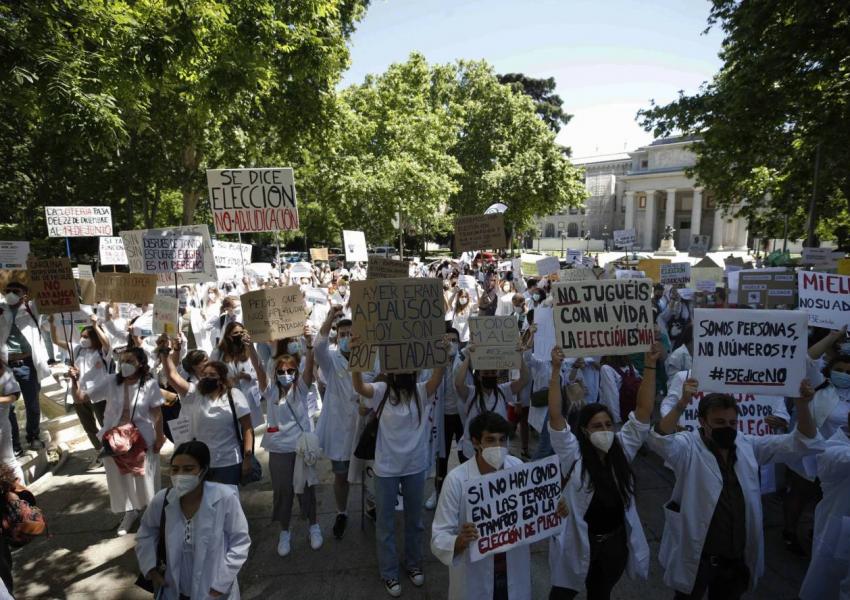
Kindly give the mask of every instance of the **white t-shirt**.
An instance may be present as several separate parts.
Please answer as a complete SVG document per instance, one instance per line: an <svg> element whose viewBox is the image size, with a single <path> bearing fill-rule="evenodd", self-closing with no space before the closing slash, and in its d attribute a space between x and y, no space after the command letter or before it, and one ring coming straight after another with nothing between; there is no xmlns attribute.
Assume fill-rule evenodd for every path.
<svg viewBox="0 0 850 600"><path fill-rule="evenodd" d="M79 371L79 387L84 393L88 394L91 402L95 403L105 401L106 397L102 394L98 395L93 395L89 393L89 389L94 389L100 379L110 376L109 371L109 366L112 359L109 353L90 348L86 349L76 343L73 347L74 362Z"/></svg>
<svg viewBox="0 0 850 600"><path fill-rule="evenodd" d="M282 453L288 453L295 452L297 443L301 433L313 430L312 421L309 417L309 410L307 402L309 390L300 376L296 384L291 386L283 398L279 396L280 388L276 381L269 384L263 395L267 404L267 418L268 428L262 439L261 446L269 452ZM271 430L277 427L277 431Z"/></svg>
<svg viewBox="0 0 850 600"><path fill-rule="evenodd" d="M11 431L11 424L9 420L9 413L15 404L0 404L0 462L16 471L16 473L20 478L22 475L17 460L14 454ZM5 396L20 393L20 387L12 372L9 368L4 368L1 376L0 374L0 396Z"/></svg>
<svg viewBox="0 0 850 600"><path fill-rule="evenodd" d="M210 451L211 460L210 467L217 468L231 466L242 462L242 453L227 392L215 399L200 394L195 383L190 383L189 391L181 401L181 411L187 411L191 425L190 433L193 438L206 444ZM231 392L237 420L246 415L250 415L250 409L244 395L239 389L233 388Z"/></svg>
<svg viewBox="0 0 850 600"><path fill-rule="evenodd" d="M474 385L469 385L466 402L462 408L461 417L464 423L464 435L461 443L463 452L466 457L471 457L475 454L469 434L469 423L482 412L476 397L476 389ZM511 389L511 381L497 385L498 393L490 392L484 392L484 409L489 412L496 412L507 419L507 403L514 403L514 395Z"/></svg>
<svg viewBox="0 0 850 600"><path fill-rule="evenodd" d="M430 464L429 447L429 436L431 428L431 412L434 408L433 398L427 398L427 383L417 383L419 409L416 405L418 399L414 398L393 404L394 391L390 391L381 413L375 452L374 470L376 475L382 477L399 477L421 473L427 470ZM366 399L366 406L377 411L387 389L387 384L383 382L372 383L374 392L372 399Z"/></svg>

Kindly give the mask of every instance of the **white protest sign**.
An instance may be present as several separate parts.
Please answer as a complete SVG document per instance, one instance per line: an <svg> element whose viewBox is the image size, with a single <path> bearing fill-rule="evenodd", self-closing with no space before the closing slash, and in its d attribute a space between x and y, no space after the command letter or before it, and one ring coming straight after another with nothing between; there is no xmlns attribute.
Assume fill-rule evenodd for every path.
<svg viewBox="0 0 850 600"><path fill-rule="evenodd" d="M220 234L233 233L281 231L299 230L299 221L293 172L292 168L237 169L206 170L210 204L214 219L215 231Z"/></svg>
<svg viewBox="0 0 850 600"><path fill-rule="evenodd" d="M765 420L766 417L775 415L784 419L788 420L788 415L784 405L784 397L738 393L729 394L736 400L738 410L737 427L740 433L748 435L763 436L775 433ZM680 417L678 425L689 431L694 431L699 427L698 406L705 394L703 391L699 391L692 396L691 401Z"/></svg>
<svg viewBox="0 0 850 600"><path fill-rule="evenodd" d="M252 246L249 244L242 244L217 240L213 240L212 246L215 266L220 267L242 268L245 265L251 263Z"/></svg>
<svg viewBox="0 0 850 600"><path fill-rule="evenodd" d="M292 265L290 272L290 277L293 283L302 278L306 278L312 280L313 273L311 264L306 262L300 262Z"/></svg>
<svg viewBox="0 0 850 600"><path fill-rule="evenodd" d="M799 308L808 315L809 325L831 329L839 329L845 325L850 326L850 276L812 272L798 272Z"/></svg>
<svg viewBox="0 0 850 600"><path fill-rule="evenodd" d="M516 317L510 316L490 316L472 317L468 320L470 336L469 342L474 345L474 350L471 354L472 368L477 370L486 369L502 370L507 369L519 369L521 365L521 355L517 349L519 345L519 330Z"/></svg>
<svg viewBox="0 0 850 600"><path fill-rule="evenodd" d="M477 302L478 300L478 289L477 282L474 276L468 275L462 275L458 277L458 288L467 291L472 301Z"/></svg>
<svg viewBox="0 0 850 600"><path fill-rule="evenodd" d="M691 280L691 267L690 263L684 262L678 263L670 263L660 265L660 283L667 285L688 285Z"/></svg>
<svg viewBox="0 0 850 600"><path fill-rule="evenodd" d="M111 208L94 206L66 206L62 207L45 207L46 223L49 237L87 237L112 236Z"/></svg>
<svg viewBox="0 0 850 600"><path fill-rule="evenodd" d="M165 295L157 295L154 297L153 318L153 334L166 334L170 336L178 336L179 301L176 297Z"/></svg>
<svg viewBox="0 0 850 600"><path fill-rule="evenodd" d="M197 273L191 272L176 273L178 285L184 285L218 281L219 277L214 264L213 248L208 225L191 225L156 229L123 231L119 234L123 241L131 273L144 273L144 238L149 236L172 235L180 235L201 236L203 240L203 270ZM159 285L174 285L175 281L174 273L162 273L157 276Z"/></svg>
<svg viewBox="0 0 850 600"><path fill-rule="evenodd" d="M99 256L101 265L128 265L128 260L124 247L124 243L121 237L104 236L99 238Z"/></svg>
<svg viewBox="0 0 850 600"><path fill-rule="evenodd" d="M536 263L538 275L542 277L553 274L558 273L560 269L560 263L558 257L549 257L541 258Z"/></svg>
<svg viewBox="0 0 850 600"><path fill-rule="evenodd" d="M82 264L72 268L75 274L75 278L80 279L93 279L94 277L92 270L90 265L86 264Z"/></svg>
<svg viewBox="0 0 850 600"><path fill-rule="evenodd" d="M695 283L696 290L701 292L710 293L715 293L717 286L717 282L713 280L697 280Z"/></svg>
<svg viewBox="0 0 850 600"><path fill-rule="evenodd" d="M344 249L347 262L368 262L368 251L364 232L360 231L355 231L343 230Z"/></svg>
<svg viewBox="0 0 850 600"><path fill-rule="evenodd" d="M541 305L534 309L534 322L536 326L536 330L534 333L534 345L533 356L537 359L543 361L551 360L551 351L555 345L555 329L553 313L553 307Z"/></svg>
<svg viewBox="0 0 850 600"><path fill-rule="evenodd" d="M597 279L592 269L583 267L572 267L574 268L560 270L559 275L559 281L563 282L572 281L592 281Z"/></svg>
<svg viewBox="0 0 850 600"><path fill-rule="evenodd" d="M556 344L561 347L566 357L580 357L610 354L632 354L648 350L654 339L651 302L653 284L651 279L632 279L557 283L552 286L552 294L554 298L554 316L556 335Z"/></svg>
<svg viewBox="0 0 850 600"><path fill-rule="evenodd" d="M700 383L700 389L709 392L758 394L797 397L802 379L805 375L807 344L807 319L804 312L784 310L716 309L695 309L693 375Z"/></svg>
<svg viewBox="0 0 850 600"><path fill-rule="evenodd" d="M583 251L576 249L567 249L566 261L569 263L575 264L583 262Z"/></svg>
<svg viewBox="0 0 850 600"><path fill-rule="evenodd" d="M817 268L828 269L833 269L837 268L838 260L844 257L844 252L833 250L835 249L822 247L814 248L806 247L802 249L802 264L811 265Z"/></svg>
<svg viewBox="0 0 850 600"><path fill-rule="evenodd" d="M169 429L171 433L175 447L186 442L192 441L191 422L191 418L189 415L189 410L184 409L177 417L168 421Z"/></svg>
<svg viewBox="0 0 850 600"><path fill-rule="evenodd" d="M617 269L615 272L615 279L619 280L630 279L642 279L647 277L644 271L638 271L627 269Z"/></svg>
<svg viewBox="0 0 850 600"><path fill-rule="evenodd" d="M513 548L528 545L559 533L563 525L563 520L558 514L557 507L561 492L561 476L559 459L555 455L547 458L491 473L468 481L464 484L463 493L466 521L475 525L479 536L469 547L471 561L477 561L495 552L505 552Z"/></svg>
<svg viewBox="0 0 850 600"><path fill-rule="evenodd" d="M636 243L636 233L634 229L625 229L621 230L615 230L613 234L613 242L615 247L623 249L631 248Z"/></svg>
<svg viewBox="0 0 850 600"><path fill-rule="evenodd" d="M203 241L201 236L176 234L165 232L161 234L147 234L143 240L143 268L145 273L151 274L189 272L198 272L204 270L204 262Z"/></svg>
<svg viewBox="0 0 850 600"><path fill-rule="evenodd" d="M30 251L30 242L26 241L0 241L0 269L25 269L27 257Z"/></svg>
<svg viewBox="0 0 850 600"><path fill-rule="evenodd" d="M521 258L512 258L511 261L511 269L513 273L514 278L517 279L521 278L523 276L522 269L522 263Z"/></svg>

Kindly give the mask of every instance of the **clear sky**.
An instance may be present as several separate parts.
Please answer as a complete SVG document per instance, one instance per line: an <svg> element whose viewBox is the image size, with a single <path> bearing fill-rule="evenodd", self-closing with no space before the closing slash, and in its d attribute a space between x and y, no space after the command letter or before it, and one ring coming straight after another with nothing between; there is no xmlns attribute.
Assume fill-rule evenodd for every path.
<svg viewBox="0 0 850 600"><path fill-rule="evenodd" d="M534 77L554 77L568 113L575 115L569 125L561 130L557 141L573 148L573 158L632 150L652 139L634 120L637 109L648 106L650 98L662 103L675 99L679 90L693 94L702 82L710 79L722 64L717 56L722 40L721 32L715 28L703 36L710 4L703 0L373 0L351 43L352 66L344 75L343 85L361 82L367 73L382 73L391 63L404 61L412 51L422 52L431 63L447 63L459 59L487 59L499 73L521 72Z"/></svg>

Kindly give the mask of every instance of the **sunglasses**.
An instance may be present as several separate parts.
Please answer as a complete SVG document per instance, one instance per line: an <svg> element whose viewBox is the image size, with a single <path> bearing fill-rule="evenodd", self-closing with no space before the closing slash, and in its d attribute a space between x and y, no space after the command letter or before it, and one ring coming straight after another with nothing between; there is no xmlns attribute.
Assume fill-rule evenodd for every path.
<svg viewBox="0 0 850 600"><path fill-rule="evenodd" d="M277 374L280 375L294 375L297 373L297 369L291 368L289 369L281 370L277 370Z"/></svg>

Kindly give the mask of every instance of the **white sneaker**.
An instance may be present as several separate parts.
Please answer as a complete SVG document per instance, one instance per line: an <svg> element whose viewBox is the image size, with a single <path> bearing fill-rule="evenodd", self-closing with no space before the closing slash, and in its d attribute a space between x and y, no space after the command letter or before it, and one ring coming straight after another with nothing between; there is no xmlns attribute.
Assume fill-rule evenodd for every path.
<svg viewBox="0 0 850 600"><path fill-rule="evenodd" d="M323 544L323 538L321 530L319 524L315 524L309 527L309 539L312 550L317 550L321 548Z"/></svg>
<svg viewBox="0 0 850 600"><path fill-rule="evenodd" d="M280 532L279 540L277 550L279 556L284 557L290 554L291 550L291 536L290 531L286 530Z"/></svg>
<svg viewBox="0 0 850 600"><path fill-rule="evenodd" d="M425 500L424 506L425 509L431 511L435 510L437 503L438 498L436 490Z"/></svg>
<svg viewBox="0 0 850 600"><path fill-rule="evenodd" d="M138 516L138 511L134 510L131 510L126 512L118 528L117 533L118 536L123 536L127 534L134 524Z"/></svg>

